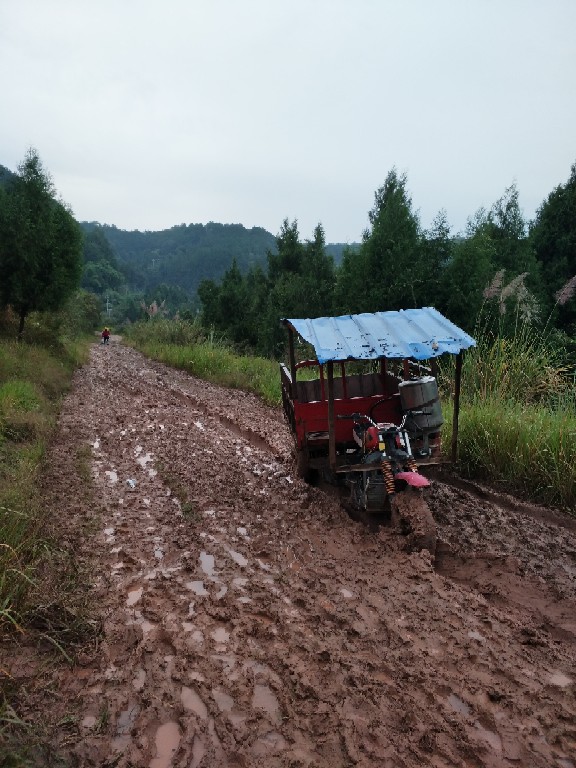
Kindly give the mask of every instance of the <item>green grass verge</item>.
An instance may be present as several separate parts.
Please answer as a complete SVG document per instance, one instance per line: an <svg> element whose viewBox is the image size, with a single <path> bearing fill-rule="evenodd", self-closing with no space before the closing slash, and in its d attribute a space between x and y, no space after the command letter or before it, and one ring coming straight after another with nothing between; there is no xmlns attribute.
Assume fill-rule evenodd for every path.
<svg viewBox="0 0 576 768"><path fill-rule="evenodd" d="M19 343L14 340L13 328L9 328L10 338L0 338L0 635L29 633L32 629L40 642L46 642L66 658L64 647L69 637L78 637L80 618L72 613L67 617L62 594L68 589L66 570L69 566L57 543L47 539L48 513L40 487L44 459L51 439L63 396L69 388L74 370L87 359L88 342L82 339L62 341L49 334L42 337L32 332L29 340ZM0 751L3 755L0 765L35 766L49 741L41 736L41 724L23 723L17 715L19 692L17 683L9 678L5 670L0 670ZM51 608L58 616L58 626L54 631L45 615ZM44 588L44 576L54 570L49 598ZM41 616L36 603L39 599L43 603ZM51 601L52 607L43 604L45 597Z"/></svg>
<svg viewBox="0 0 576 768"><path fill-rule="evenodd" d="M38 533L41 527L41 503L38 497L37 482L46 447L55 422L61 394L68 388L73 366L68 359L54 356L50 351L34 345L0 341L0 631L5 622L18 626L32 578L38 547Z"/></svg>
<svg viewBox="0 0 576 768"><path fill-rule="evenodd" d="M278 363L269 359L238 354L224 340L206 332L196 323L159 318L151 321L135 324L126 329L124 339L149 357L160 361L172 367L184 370L200 378L228 387L252 392L258 395L269 405L279 405L281 401L281 393Z"/></svg>
<svg viewBox="0 0 576 768"><path fill-rule="evenodd" d="M159 344L151 341L144 344L140 349L146 355L169 365L186 371L200 378L228 387L256 393L268 404L278 405L281 401L278 363L263 358L240 356L223 347L212 345L208 342L191 347L182 347L175 345Z"/></svg>
<svg viewBox="0 0 576 768"><path fill-rule="evenodd" d="M497 401L468 404L463 409L459 423L459 462L463 473L469 477L490 481L505 491L548 504L564 508L573 513L576 502L576 418L573 413L552 410L543 406L528 407L520 403Z"/></svg>
<svg viewBox="0 0 576 768"><path fill-rule="evenodd" d="M459 421L459 462L462 473L469 477L487 481L506 491L535 501L560 507L574 514L576 507L576 397L574 371L564 364L562 350L544 335L520 327L513 339L480 334L477 347L465 353L463 370L461 415ZM449 380L447 375L454 364L449 364L443 372L445 381ZM444 432L448 441L449 430Z"/></svg>

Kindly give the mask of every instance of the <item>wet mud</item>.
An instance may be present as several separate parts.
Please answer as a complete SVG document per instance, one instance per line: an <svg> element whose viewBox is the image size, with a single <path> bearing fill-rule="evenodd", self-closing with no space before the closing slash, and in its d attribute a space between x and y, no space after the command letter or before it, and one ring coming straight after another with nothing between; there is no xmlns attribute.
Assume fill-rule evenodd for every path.
<svg viewBox="0 0 576 768"><path fill-rule="evenodd" d="M54 723L53 740L59 755L73 765L207 768L237 766L418 768L422 766L572 768L576 766L576 536L571 520L556 512L529 514L520 506L434 480L426 497L437 527L436 555L404 552L401 536L386 527L374 530L348 517L335 496L304 484L294 473L290 437L279 410L265 407L252 395L220 388L158 365L114 340L109 347L94 346L89 364L79 371L63 409L54 450L60 469L51 488L61 502L60 536L74 543L90 577L90 595L102 626L101 639L84 650L75 666L59 665L51 673L46 709ZM94 493L88 501L72 468L79 449L87 450ZM22 664L3 659L15 678L26 675ZM66 713L67 729L57 726Z"/></svg>

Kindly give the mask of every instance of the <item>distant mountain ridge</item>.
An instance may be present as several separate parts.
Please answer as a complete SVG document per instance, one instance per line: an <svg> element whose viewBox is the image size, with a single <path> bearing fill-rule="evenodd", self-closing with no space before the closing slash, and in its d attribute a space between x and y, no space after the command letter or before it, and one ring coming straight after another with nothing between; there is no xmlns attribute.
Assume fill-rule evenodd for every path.
<svg viewBox="0 0 576 768"><path fill-rule="evenodd" d="M182 224L163 231L126 231L110 225L82 222L81 226L86 233L98 227L110 245L119 264L133 289L148 290L161 283L176 285L193 297L201 281L205 279L219 280L235 259L240 270L245 273L250 267L258 265L265 267L267 259L267 251L276 251L276 238L267 231L258 227L247 229L241 224Z"/></svg>
<svg viewBox="0 0 576 768"><path fill-rule="evenodd" d="M104 235L131 287L138 290L149 290L162 283L177 286L191 296L195 296L199 284L205 279L219 281L235 260L241 273L245 273L252 267L259 266L266 272L268 252L276 253L277 248L276 237L261 227L246 228L240 224L224 224L211 222L207 224L180 224L165 230L157 231L122 230L113 225L101 224L97 222L82 222L81 226L87 233L97 228ZM328 244L325 248L339 265L346 244Z"/></svg>

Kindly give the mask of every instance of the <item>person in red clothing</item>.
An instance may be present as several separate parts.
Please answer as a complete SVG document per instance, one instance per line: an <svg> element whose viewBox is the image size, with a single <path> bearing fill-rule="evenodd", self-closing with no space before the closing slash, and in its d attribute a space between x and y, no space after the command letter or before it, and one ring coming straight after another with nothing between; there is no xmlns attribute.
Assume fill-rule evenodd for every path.
<svg viewBox="0 0 576 768"><path fill-rule="evenodd" d="M103 330L101 335L103 344L108 344L110 337L110 333L108 327L105 327Z"/></svg>

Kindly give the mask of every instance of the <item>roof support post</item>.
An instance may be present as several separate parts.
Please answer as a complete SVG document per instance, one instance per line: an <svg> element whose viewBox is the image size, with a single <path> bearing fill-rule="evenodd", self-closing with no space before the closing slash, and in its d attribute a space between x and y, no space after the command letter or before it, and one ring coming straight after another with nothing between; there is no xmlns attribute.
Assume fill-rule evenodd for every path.
<svg viewBox="0 0 576 768"><path fill-rule="evenodd" d="M334 401L334 364L330 359L327 363L328 402L328 418L329 440L329 461L331 469L334 471L336 470L336 443L335 424Z"/></svg>
<svg viewBox="0 0 576 768"><path fill-rule="evenodd" d="M463 356L463 352L461 351L456 355L455 378L455 384L453 408L453 423L451 449L451 459L454 464L457 460L458 450L457 451L458 437L458 428L460 405L461 379Z"/></svg>
<svg viewBox="0 0 576 768"><path fill-rule="evenodd" d="M298 399L297 395L296 376L297 373L296 368L295 354L294 347L294 332L290 326L287 326L288 330L289 350L289 356L290 370L292 381L292 388L291 395L292 399Z"/></svg>

